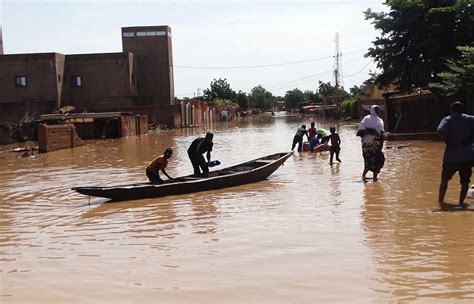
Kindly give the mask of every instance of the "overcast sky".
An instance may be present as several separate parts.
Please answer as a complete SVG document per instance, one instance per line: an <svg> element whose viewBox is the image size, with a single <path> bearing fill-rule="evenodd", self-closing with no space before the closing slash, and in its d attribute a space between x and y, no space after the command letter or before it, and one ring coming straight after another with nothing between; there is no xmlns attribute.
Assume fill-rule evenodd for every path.
<svg viewBox="0 0 474 304"><path fill-rule="evenodd" d="M368 58L364 58L364 54L378 34L370 23L364 19L363 11L371 8L376 11L387 10L382 1L353 1L349 0L333 1L304 0L296 1L238 1L232 0L202 1L40 1L0 0L0 23L3 28L4 54L51 52L57 52L65 54L121 52L121 27L130 26L167 25L171 27L173 49L175 93L178 97L192 97L207 87L213 79L226 78L234 90L248 92L259 84L276 95L284 95L286 91L296 88L315 91L319 80L326 82L333 81L333 73L336 33L339 33L343 80L345 89L362 83L368 76L368 72L375 69L375 64Z"/></svg>

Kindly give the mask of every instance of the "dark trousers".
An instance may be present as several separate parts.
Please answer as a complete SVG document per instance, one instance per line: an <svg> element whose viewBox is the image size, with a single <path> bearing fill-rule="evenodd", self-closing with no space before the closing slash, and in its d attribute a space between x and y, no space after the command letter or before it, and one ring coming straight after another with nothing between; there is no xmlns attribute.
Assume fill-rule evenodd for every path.
<svg viewBox="0 0 474 304"><path fill-rule="evenodd" d="M155 183L162 183L163 181L157 173L147 170L146 169L146 174L150 182Z"/></svg>
<svg viewBox="0 0 474 304"><path fill-rule="evenodd" d="M194 173L196 176L200 174L200 170L202 169L204 175L207 175L209 171L209 169L203 155L199 154L197 155L188 152L189 160L190 158L193 167Z"/></svg>
<svg viewBox="0 0 474 304"><path fill-rule="evenodd" d="M442 173L442 177L441 175L442 180L446 181L451 179L456 172L459 172L460 179L460 183L463 184L469 184L470 182L470 178L472 174L472 162L443 162Z"/></svg>
<svg viewBox="0 0 474 304"><path fill-rule="evenodd" d="M291 150L295 150L294 149L297 143L298 145L298 152L302 152L303 148L303 137L298 135L295 135L293 141Z"/></svg>

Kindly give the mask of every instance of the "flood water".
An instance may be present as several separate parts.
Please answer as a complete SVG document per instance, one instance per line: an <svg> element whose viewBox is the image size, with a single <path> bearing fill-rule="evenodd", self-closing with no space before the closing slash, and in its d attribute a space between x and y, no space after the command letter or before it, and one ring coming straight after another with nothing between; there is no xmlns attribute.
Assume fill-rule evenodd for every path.
<svg viewBox="0 0 474 304"><path fill-rule="evenodd" d="M436 212L437 194L443 148L442 142L421 141L387 142L384 152L387 160L377 182L364 183L360 180L363 164L359 140L355 135L356 123L317 119L316 126L328 129L332 124L337 127L342 140L341 163L329 166L329 154L296 153L267 180L253 184L213 191L126 202L104 204L105 199L89 198L69 190L73 186L129 183L145 181L144 169L146 164L170 146L175 152L166 171L173 176L190 174L193 170L185 152L192 140L206 131L202 128L161 131L136 138L129 138L99 142L77 148L13 160L0 158L0 303L305 303L328 302L470 302L474 300L474 212ZM309 125L310 119L288 116L259 116L244 119L239 122L219 123L211 128L215 131L213 158L222 162L218 169L273 153L289 151L296 128L303 123ZM448 186L447 201L456 203L460 186L457 175Z"/></svg>

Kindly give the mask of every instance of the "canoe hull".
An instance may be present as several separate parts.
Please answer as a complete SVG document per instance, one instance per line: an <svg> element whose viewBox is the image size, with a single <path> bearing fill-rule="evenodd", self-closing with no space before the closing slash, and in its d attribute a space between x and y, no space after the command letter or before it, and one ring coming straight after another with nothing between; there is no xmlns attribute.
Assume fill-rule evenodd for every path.
<svg viewBox="0 0 474 304"><path fill-rule="evenodd" d="M215 171L210 172L208 177L196 178L192 176L186 176L177 178L175 182L166 182L162 184L145 183L103 187L97 186L87 187L74 187L72 189L84 195L108 198L114 201L133 200L160 197L170 195L174 195L198 192L219 189L257 182L265 179L281 166L294 152L280 153L267 156L234 166Z"/></svg>

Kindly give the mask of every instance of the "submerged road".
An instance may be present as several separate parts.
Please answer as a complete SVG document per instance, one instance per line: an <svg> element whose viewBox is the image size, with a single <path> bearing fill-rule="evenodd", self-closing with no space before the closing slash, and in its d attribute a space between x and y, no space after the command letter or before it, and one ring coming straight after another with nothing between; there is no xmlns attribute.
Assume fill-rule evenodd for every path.
<svg viewBox="0 0 474 304"><path fill-rule="evenodd" d="M355 135L356 123L316 119L316 127L337 126L342 142L341 163L329 166L329 154L296 153L266 181L222 190L103 205L104 200L84 197L70 190L75 185L108 185L146 181L145 165L170 146L175 152L166 171L172 176L190 174L193 170L185 152L192 140L207 130L202 128L162 131L139 137L105 141L67 150L18 159L0 159L0 303L122 303L130 302L161 303L254 303L379 302L421 301L432 302L474 301L474 212L437 212L437 194L443 149L443 143L432 141L386 142L385 155L387 160L377 183L363 183L360 178L363 166L359 140ZM295 130L304 122L309 127L310 117L276 116L252 116L239 122L219 123L210 128L215 132L213 158L223 162L216 169L236 164L268 154L289 151ZM456 202L459 190L457 176L449 185L447 201Z"/></svg>

